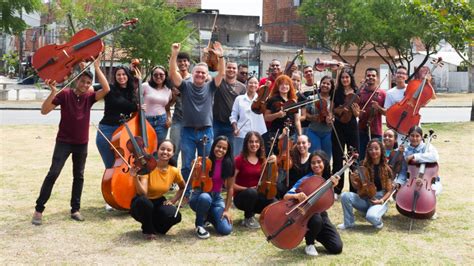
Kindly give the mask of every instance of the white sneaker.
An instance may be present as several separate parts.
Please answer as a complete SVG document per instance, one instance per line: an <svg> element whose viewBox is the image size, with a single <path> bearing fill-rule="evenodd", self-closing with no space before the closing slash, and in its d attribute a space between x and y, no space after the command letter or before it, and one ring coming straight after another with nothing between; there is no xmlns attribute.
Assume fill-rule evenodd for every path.
<svg viewBox="0 0 474 266"><path fill-rule="evenodd" d="M105 210L108 212L116 210L113 208L113 207L106 203L105 206Z"/></svg>
<svg viewBox="0 0 474 266"><path fill-rule="evenodd" d="M305 253L310 256L318 256L318 253L315 247L315 245L307 245L305 248Z"/></svg>
<svg viewBox="0 0 474 266"><path fill-rule="evenodd" d="M252 229L256 229L260 228L260 225L254 216L253 217L247 218L245 218L243 223L245 227Z"/></svg>
<svg viewBox="0 0 474 266"><path fill-rule="evenodd" d="M434 220L438 219L438 215L436 211L433 216L429 219Z"/></svg>
<svg viewBox="0 0 474 266"><path fill-rule="evenodd" d="M349 225L345 225L344 223L337 225L337 228L341 230L344 230L352 228L356 225L353 224Z"/></svg>
<svg viewBox="0 0 474 266"><path fill-rule="evenodd" d="M334 193L334 200L337 201L338 201L339 196L338 195L337 193Z"/></svg>
<svg viewBox="0 0 474 266"><path fill-rule="evenodd" d="M375 228L378 229L382 229L384 225L383 222L378 225L374 225Z"/></svg>
<svg viewBox="0 0 474 266"><path fill-rule="evenodd" d="M197 236L201 239L206 239L210 237L210 233L203 227L201 226L197 226L196 228L196 232Z"/></svg>

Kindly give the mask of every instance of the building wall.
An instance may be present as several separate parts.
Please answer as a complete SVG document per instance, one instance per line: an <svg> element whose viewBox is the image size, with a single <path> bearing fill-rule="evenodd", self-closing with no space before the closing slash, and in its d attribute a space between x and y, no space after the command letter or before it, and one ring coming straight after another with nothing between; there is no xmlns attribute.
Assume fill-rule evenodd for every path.
<svg viewBox="0 0 474 266"><path fill-rule="evenodd" d="M263 23L264 41L270 44L288 45L306 47L307 45L307 38L303 27L298 24L298 18L296 12L297 8L294 4L294 0L263 0Z"/></svg>
<svg viewBox="0 0 474 266"><path fill-rule="evenodd" d="M178 7L179 8L201 8L201 0L166 0L166 1L169 5Z"/></svg>

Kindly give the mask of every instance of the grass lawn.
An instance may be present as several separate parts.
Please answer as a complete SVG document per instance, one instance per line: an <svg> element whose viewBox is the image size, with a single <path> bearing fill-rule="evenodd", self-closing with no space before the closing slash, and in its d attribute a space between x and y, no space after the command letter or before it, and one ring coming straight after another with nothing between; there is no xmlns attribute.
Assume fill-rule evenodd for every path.
<svg viewBox="0 0 474 266"><path fill-rule="evenodd" d="M413 228L409 232L410 220L398 213L392 202L384 219L384 229L374 230L360 215L356 215L357 228L340 233L345 247L341 255L328 255L321 245L317 245L319 257L311 258L304 254L304 242L294 250L280 250L265 241L263 233L259 230L248 230L240 225L244 213L234 209L234 231L230 236L220 237L211 229L211 239L200 241L194 234L194 214L189 207L182 209L183 221L171 229L167 236L160 236L156 241L144 241L138 224L127 213L116 211L106 213L100 189L103 170L103 165L95 145L95 129L91 126L90 133L91 139L86 169L81 211L86 220L82 224L69 219L72 178L71 160L69 159L53 190L51 198L45 208L43 226L32 226L31 219L42 182L50 166L57 126L0 126L0 203L0 264L200 264L365 264L455 264L472 265L474 261L474 238L472 214L474 210L473 186L474 122L424 125L424 129L433 128L438 136L433 142L440 154L440 173L443 185L443 192L437 204L439 219L432 221L414 221ZM343 220L340 202L336 202L329 211L329 215L334 224L339 224Z"/></svg>

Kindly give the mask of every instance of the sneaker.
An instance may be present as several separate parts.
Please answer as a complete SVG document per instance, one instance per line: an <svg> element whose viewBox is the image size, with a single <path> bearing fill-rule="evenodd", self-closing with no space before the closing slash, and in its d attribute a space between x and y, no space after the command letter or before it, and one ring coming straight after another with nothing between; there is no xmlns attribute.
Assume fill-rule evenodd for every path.
<svg viewBox="0 0 474 266"><path fill-rule="evenodd" d="M81 222L85 220L82 215L81 215L79 211L77 211L71 214L71 218L76 221L80 221Z"/></svg>
<svg viewBox="0 0 474 266"><path fill-rule="evenodd" d="M305 253L310 256L318 256L318 253L316 249L314 244L312 245L307 245L305 248Z"/></svg>
<svg viewBox="0 0 474 266"><path fill-rule="evenodd" d="M212 227L212 223L208 222L210 221L205 221L204 226L205 228L209 228Z"/></svg>
<svg viewBox="0 0 474 266"><path fill-rule="evenodd" d="M341 230L344 230L349 229L354 227L354 224L349 225L345 225L344 223L337 225L337 228Z"/></svg>
<svg viewBox="0 0 474 266"><path fill-rule="evenodd" d="M243 223L245 227L252 229L256 229L260 228L260 225L254 216L253 216L249 218L245 218Z"/></svg>
<svg viewBox="0 0 474 266"><path fill-rule="evenodd" d="M374 225L375 228L378 229L382 229L384 225L383 222L378 225Z"/></svg>
<svg viewBox="0 0 474 266"><path fill-rule="evenodd" d="M197 226L196 228L196 232L197 236L201 239L206 239L210 237L210 233L203 227L201 226Z"/></svg>
<svg viewBox="0 0 474 266"><path fill-rule="evenodd" d="M149 241L153 240L156 240L156 235L154 234L143 234L143 237L147 240L151 240Z"/></svg>
<svg viewBox="0 0 474 266"><path fill-rule="evenodd" d="M438 219L438 215L436 211L433 216L429 219L434 220Z"/></svg>
<svg viewBox="0 0 474 266"><path fill-rule="evenodd" d="M108 212L110 212L115 210L113 207L106 203L105 206L105 210Z"/></svg>
<svg viewBox="0 0 474 266"><path fill-rule="evenodd" d="M41 225L42 223L42 213L35 211L33 216L32 219L32 224L35 225Z"/></svg>
<svg viewBox="0 0 474 266"><path fill-rule="evenodd" d="M179 187L177 183L173 183L171 186L170 190L173 191L178 191L179 189Z"/></svg>
<svg viewBox="0 0 474 266"><path fill-rule="evenodd" d="M338 201L339 197L340 196L336 193L334 193L334 200L337 201Z"/></svg>

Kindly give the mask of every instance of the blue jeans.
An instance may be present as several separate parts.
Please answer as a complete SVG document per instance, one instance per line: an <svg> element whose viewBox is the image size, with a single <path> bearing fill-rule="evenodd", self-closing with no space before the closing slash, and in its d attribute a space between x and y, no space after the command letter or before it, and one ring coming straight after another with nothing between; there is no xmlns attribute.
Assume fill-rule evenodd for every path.
<svg viewBox="0 0 474 266"><path fill-rule="evenodd" d="M217 137L222 135L226 136L229 140L230 143L233 144L234 137L233 132L233 128L230 122L226 123L214 120L213 123L213 129L214 137Z"/></svg>
<svg viewBox="0 0 474 266"><path fill-rule="evenodd" d="M317 150L323 150L328 156L328 160L330 160L332 156L332 143L331 136L332 132L331 131L325 132L321 132L313 131L312 129L308 128L306 135L307 135L311 143L311 148L310 146L309 152L311 153Z"/></svg>
<svg viewBox="0 0 474 266"><path fill-rule="evenodd" d="M218 233L222 235L229 235L232 231L232 226L226 218L221 218L225 208L225 204L223 199L220 193L215 192L205 193L198 191L193 191L189 204L192 210L195 211L196 215L195 226L204 226L206 220L212 223Z"/></svg>
<svg viewBox="0 0 474 266"><path fill-rule="evenodd" d="M181 171L183 178L187 181L188 178L191 171L192 162L196 157L196 149L199 157L203 155L203 146L201 140L205 134L209 139L205 147L207 156L209 155L213 138L213 132L212 127L206 127L199 130L189 127L183 127L181 134L181 146L182 167ZM185 192L185 196L189 197L191 188L189 184Z"/></svg>
<svg viewBox="0 0 474 266"><path fill-rule="evenodd" d="M146 118L155 131L158 139L158 143L160 143L164 140L165 140L168 133L168 128L166 128L166 122L167 116L168 115L164 114L163 115L153 116L147 116Z"/></svg>
<svg viewBox="0 0 474 266"><path fill-rule="evenodd" d="M173 158L175 162L178 162L178 159L181 148L180 149L181 133L183 126L182 121L173 121L170 130L170 139L173 144L174 144L176 149L174 154Z"/></svg>
<svg viewBox="0 0 474 266"><path fill-rule="evenodd" d="M369 136L367 132L365 132L359 131L359 142L360 140L359 149L359 160L362 161L365 157L365 156L367 145L369 141ZM374 139L382 140L382 136L373 134L372 133L371 138Z"/></svg>
<svg viewBox="0 0 474 266"><path fill-rule="evenodd" d="M344 225L349 226L354 225L355 221L353 211L353 207L358 210L365 214L366 220L374 226L382 225L382 216L386 213L388 209L387 204L383 205L381 204L373 205L369 199L364 199L360 198L358 194L353 192L344 192L341 196L341 204L343 209L344 221ZM382 198L385 193L386 192L382 190L377 192L375 196L376 200Z"/></svg>
<svg viewBox="0 0 474 266"><path fill-rule="evenodd" d="M104 138L99 132L97 132L96 139L96 145L97 147L106 169L110 168L114 165L115 159L115 152L108 142ZM100 129L110 142L112 138L112 136L115 131L119 126L120 125L111 125L99 124L98 128Z"/></svg>

